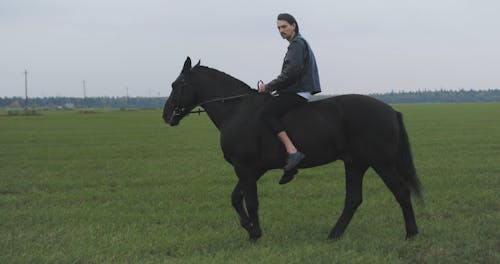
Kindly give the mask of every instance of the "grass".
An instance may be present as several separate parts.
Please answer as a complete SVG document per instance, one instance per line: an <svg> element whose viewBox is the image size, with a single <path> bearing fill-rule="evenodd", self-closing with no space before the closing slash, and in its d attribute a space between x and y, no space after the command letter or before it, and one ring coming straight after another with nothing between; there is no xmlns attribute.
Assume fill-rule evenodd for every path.
<svg viewBox="0 0 500 264"><path fill-rule="evenodd" d="M417 170L424 187L425 205L415 203L416 218L421 232L414 241L404 241L405 230L401 210L381 180L370 170L364 180L364 200L342 239L327 243L326 238L342 209L344 192L343 166L341 162L302 171L293 182L285 186L278 186L279 171L271 171L259 181L260 213L264 235L258 243L249 243L230 204L230 193L237 181L232 168L223 160L218 141L218 132L206 115L191 115L177 127L167 127L161 119L161 111L98 111L91 115L81 115L77 111L45 112L40 116L0 116L0 263L350 263L500 263L500 255L500 108L500 104L417 104L393 106L403 113L412 145Z"/></svg>

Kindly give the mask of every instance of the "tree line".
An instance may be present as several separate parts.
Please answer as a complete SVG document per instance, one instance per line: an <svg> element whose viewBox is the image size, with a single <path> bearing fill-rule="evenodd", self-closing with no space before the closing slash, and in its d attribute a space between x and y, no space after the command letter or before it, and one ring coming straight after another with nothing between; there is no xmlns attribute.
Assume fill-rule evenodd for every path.
<svg viewBox="0 0 500 264"><path fill-rule="evenodd" d="M116 109L125 108L162 108L167 98L163 97L90 97L86 98L76 97L36 97L34 98L28 98L28 104L29 108L42 108L40 109L49 108L118 108ZM0 99L0 108L10 108L12 109L25 107L25 98L17 97L5 97Z"/></svg>
<svg viewBox="0 0 500 264"><path fill-rule="evenodd" d="M33 98L28 98L28 104L29 108L37 108L41 109L48 108L144 108L162 108L166 100L166 97L90 97L85 99L80 97L37 97ZM431 91L395 92L372 94L369 95L387 103L448 103L471 102L500 102L500 89L491 89L487 90L443 90ZM19 97L0 97L0 108L7 109L25 108L25 98ZM326 95L317 96L318 99L328 97L330 97Z"/></svg>
<svg viewBox="0 0 500 264"><path fill-rule="evenodd" d="M427 91L405 92L394 92L378 94L372 94L372 96L387 103L445 103L478 102L500 102L500 89L478 90L465 90L447 90Z"/></svg>

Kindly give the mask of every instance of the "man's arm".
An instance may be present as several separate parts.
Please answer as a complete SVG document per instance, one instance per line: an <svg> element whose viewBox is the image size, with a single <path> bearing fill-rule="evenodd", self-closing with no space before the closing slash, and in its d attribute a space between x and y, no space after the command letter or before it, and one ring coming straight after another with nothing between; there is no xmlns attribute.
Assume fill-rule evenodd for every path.
<svg viewBox="0 0 500 264"><path fill-rule="evenodd" d="M277 78L265 85L265 90L270 92L283 89L289 86L295 82L300 76L301 71L305 64L305 43L301 40L296 40L298 41L293 41L289 47L285 57L281 73Z"/></svg>

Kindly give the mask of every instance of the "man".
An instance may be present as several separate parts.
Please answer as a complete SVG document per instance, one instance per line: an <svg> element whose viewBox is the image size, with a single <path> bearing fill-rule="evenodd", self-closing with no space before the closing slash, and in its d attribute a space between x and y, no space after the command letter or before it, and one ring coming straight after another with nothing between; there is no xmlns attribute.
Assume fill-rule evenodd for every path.
<svg viewBox="0 0 500 264"><path fill-rule="evenodd" d="M286 13L278 15L277 21L277 25L280 35L290 43L286 54L284 60L281 73L276 79L266 84L260 83L258 88L260 92L277 92L276 96L266 104L260 117L262 121L280 140L284 145L288 155L284 169L285 172L280 181L280 184L284 184L292 180L297 171L296 167L305 156L295 146L287 134L281 119L286 112L293 108L305 103L310 99L312 95L321 91L320 86L318 71L314 55L306 40L299 33L299 27L297 22L292 15Z"/></svg>

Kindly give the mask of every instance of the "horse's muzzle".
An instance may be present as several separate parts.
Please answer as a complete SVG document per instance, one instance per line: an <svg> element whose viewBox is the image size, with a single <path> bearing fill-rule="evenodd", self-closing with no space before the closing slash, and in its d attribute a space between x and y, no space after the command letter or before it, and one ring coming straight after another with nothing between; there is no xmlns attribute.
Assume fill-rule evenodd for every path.
<svg viewBox="0 0 500 264"><path fill-rule="evenodd" d="M165 122L166 123L171 126L175 126L179 124L179 112L178 114L175 110L169 115L168 116L166 112L163 113L163 116L162 116Z"/></svg>

